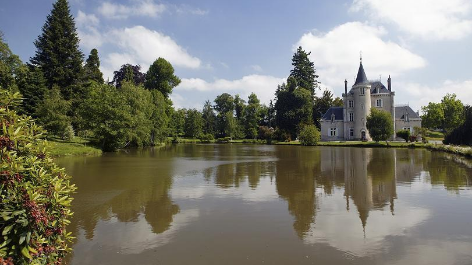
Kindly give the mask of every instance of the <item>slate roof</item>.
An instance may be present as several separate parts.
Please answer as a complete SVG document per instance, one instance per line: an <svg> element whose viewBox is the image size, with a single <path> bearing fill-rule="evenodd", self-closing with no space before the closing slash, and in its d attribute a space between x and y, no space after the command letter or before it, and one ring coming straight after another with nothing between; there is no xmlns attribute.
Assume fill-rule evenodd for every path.
<svg viewBox="0 0 472 265"><path fill-rule="evenodd" d="M335 120L343 120L343 107L332 107L323 115L322 119L325 120L331 120L331 116L334 112L335 118Z"/></svg>
<svg viewBox="0 0 472 265"><path fill-rule="evenodd" d="M354 85L362 84L363 83L367 83L368 81L361 61L359 68L356 80Z"/></svg>
<svg viewBox="0 0 472 265"><path fill-rule="evenodd" d="M395 119L405 119L405 114L409 114L408 115L410 119L420 118L419 115L408 106L398 106L396 107L395 108Z"/></svg>
<svg viewBox="0 0 472 265"><path fill-rule="evenodd" d="M368 83L371 85L371 94L384 93L389 93L390 91L379 81L373 81Z"/></svg>

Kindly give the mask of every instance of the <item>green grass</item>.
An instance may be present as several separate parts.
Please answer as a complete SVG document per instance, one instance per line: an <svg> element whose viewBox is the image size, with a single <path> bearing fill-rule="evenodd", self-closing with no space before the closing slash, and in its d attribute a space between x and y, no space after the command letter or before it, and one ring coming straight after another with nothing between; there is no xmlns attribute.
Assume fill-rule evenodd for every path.
<svg viewBox="0 0 472 265"><path fill-rule="evenodd" d="M395 142L388 142L388 146L385 141L379 143L373 142L351 141L330 141L326 142L322 141L318 142L318 146L333 146L356 147L392 147L405 148L420 147L424 147L424 143L417 143ZM300 145L300 141L293 141L289 142L279 142L275 144L279 145Z"/></svg>
<svg viewBox="0 0 472 265"><path fill-rule="evenodd" d="M49 151L50 155L55 157L64 156L94 156L103 154L100 149L90 145L89 141L78 137L74 137L74 139L70 141L67 141L56 138L49 139L48 142L50 146Z"/></svg>
<svg viewBox="0 0 472 265"><path fill-rule="evenodd" d="M441 151L449 153L451 153L468 157L472 157L472 147L466 146L461 146L445 145L439 144L441 145L430 144L426 144L425 147L430 150L437 151Z"/></svg>
<svg viewBox="0 0 472 265"><path fill-rule="evenodd" d="M432 131L428 130L426 134L426 139L429 141L440 141L444 140L444 133L435 131Z"/></svg>

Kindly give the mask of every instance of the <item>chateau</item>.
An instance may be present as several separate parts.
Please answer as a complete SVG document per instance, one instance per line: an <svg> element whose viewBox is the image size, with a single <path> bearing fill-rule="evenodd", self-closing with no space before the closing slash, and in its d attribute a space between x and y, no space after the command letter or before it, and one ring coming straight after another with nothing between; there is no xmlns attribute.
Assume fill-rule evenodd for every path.
<svg viewBox="0 0 472 265"><path fill-rule="evenodd" d="M389 112L392 116L395 132L404 129L409 130L413 132L414 127L421 127L421 119L418 113L414 112L409 106L395 106L395 92L392 91L392 84L390 76L387 81L387 88L379 81L369 81L366 76L361 60L355 83L349 91L347 89L347 80L345 80L345 92L342 94L344 107L332 107L325 113L321 119L321 141L371 140L366 124L367 117L370 113L372 108L380 109ZM390 140L396 139L394 135Z"/></svg>

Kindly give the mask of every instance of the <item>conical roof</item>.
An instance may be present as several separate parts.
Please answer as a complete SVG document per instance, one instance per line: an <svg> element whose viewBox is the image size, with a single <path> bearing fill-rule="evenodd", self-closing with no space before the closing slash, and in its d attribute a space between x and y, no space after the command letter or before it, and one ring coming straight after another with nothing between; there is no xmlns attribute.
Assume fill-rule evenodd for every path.
<svg viewBox="0 0 472 265"><path fill-rule="evenodd" d="M361 60L360 64L356 80L354 85L362 84L363 83L367 83L368 81L368 80L365 73L362 63L362 61Z"/></svg>

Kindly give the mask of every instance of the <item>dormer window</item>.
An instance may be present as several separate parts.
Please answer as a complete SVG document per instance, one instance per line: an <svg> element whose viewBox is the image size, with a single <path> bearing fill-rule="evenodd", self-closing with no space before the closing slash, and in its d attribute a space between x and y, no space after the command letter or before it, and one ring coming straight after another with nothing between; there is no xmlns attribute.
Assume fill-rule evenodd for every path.
<svg viewBox="0 0 472 265"><path fill-rule="evenodd" d="M409 122L409 116L407 112L405 115L405 121L408 122Z"/></svg>
<svg viewBox="0 0 472 265"><path fill-rule="evenodd" d="M335 114L332 114L331 117L331 122L333 123L335 120Z"/></svg>

